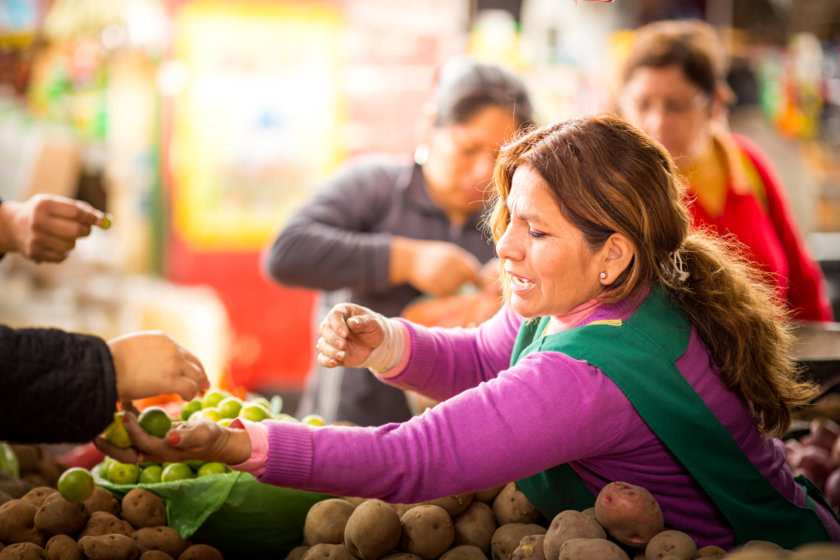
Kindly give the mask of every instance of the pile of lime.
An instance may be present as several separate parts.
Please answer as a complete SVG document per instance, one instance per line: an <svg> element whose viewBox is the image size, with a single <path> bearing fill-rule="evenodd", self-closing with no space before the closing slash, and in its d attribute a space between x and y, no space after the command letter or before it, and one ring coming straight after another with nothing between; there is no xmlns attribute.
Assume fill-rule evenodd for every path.
<svg viewBox="0 0 840 560"><path fill-rule="evenodd" d="M241 399L221 389L211 389L201 397L184 403L177 418L171 418L164 408L152 406L144 409L138 417L138 424L149 434L163 438L170 429L173 421L212 421L227 427L236 417L256 422L268 419L299 422L317 426L326 424L321 416L312 414L299 419L282 411L283 403L282 397L276 395L270 399L261 396L245 399ZM138 465L120 462L107 456L99 466L98 472L101 478L115 484L135 484L168 482L230 472L230 467L218 462L191 461L172 463L142 463ZM103 433L104 438L116 447L127 448L133 444L123 422L125 412L116 412L114 420Z"/></svg>

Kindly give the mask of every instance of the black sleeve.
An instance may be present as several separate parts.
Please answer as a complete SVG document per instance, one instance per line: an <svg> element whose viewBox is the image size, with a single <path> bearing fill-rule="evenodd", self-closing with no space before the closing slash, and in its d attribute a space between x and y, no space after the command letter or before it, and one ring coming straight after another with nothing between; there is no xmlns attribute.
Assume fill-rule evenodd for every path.
<svg viewBox="0 0 840 560"><path fill-rule="evenodd" d="M393 167L376 165L366 162L345 169L319 188L312 200L292 216L264 256L264 265L269 276L281 284L324 290L334 290L343 288L376 290L390 288L389 271L391 233L376 230L376 226L387 213L394 195L397 170Z"/></svg>
<svg viewBox="0 0 840 560"><path fill-rule="evenodd" d="M53 329L15 329L0 325L0 440L27 443L85 442L91 440L105 428L112 419L117 400L115 370L108 346L101 338Z"/></svg>

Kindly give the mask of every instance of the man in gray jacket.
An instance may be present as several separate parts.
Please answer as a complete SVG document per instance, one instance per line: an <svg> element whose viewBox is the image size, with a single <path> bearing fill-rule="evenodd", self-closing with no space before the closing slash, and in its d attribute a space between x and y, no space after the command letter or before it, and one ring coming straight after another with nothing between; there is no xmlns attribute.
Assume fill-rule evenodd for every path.
<svg viewBox="0 0 840 560"><path fill-rule="evenodd" d="M325 290L318 317L323 317L335 302L350 301L394 317L421 294L442 295L454 293L465 285L478 284L480 267L495 256L492 244L480 226L497 150L532 120L532 109L525 86L518 77L499 67L458 56L441 69L435 96L433 121L423 145L416 151L414 163L366 158L351 162L320 188L312 200L292 217L264 255L266 271L280 284ZM403 392L378 382L365 368L322 369L317 367L309 377L297 417L316 412L328 422L345 421L360 425L379 425L408 419L412 413Z"/></svg>

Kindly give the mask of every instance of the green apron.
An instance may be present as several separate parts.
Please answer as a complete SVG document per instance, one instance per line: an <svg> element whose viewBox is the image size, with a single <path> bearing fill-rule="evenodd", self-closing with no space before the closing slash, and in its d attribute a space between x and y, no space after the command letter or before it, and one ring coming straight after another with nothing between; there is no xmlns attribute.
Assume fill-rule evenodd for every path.
<svg viewBox="0 0 840 560"><path fill-rule="evenodd" d="M674 363L686 350L690 335L690 327L682 311L672 304L662 289L655 286L646 300L629 320L597 322L547 336L541 336L548 324L548 317L526 322L520 329L511 359L513 365L528 353L550 351L561 352L597 367L619 387L638 413L699 484L732 526L738 545L754 539L769 541L790 549L804 543L830 541L827 531L817 515L813 499L819 500L831 511L818 488L801 475L795 479L806 491L806 507L799 507L782 495L759 471L682 375ZM594 505L595 497L567 463L517 481L517 485L548 520L565 509L581 510Z"/></svg>

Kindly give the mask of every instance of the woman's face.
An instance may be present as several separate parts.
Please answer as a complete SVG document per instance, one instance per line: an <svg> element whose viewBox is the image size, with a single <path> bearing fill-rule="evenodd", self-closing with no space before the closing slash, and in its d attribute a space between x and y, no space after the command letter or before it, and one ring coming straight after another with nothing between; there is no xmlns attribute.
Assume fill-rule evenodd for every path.
<svg viewBox="0 0 840 560"><path fill-rule="evenodd" d="M429 155L423 166L423 172L432 198L447 214L454 223L462 223L468 216L483 209L483 204L487 199L489 187L498 150L503 143L511 139L517 125L511 111L495 106L487 106L466 123L456 124L433 128L428 139Z"/></svg>
<svg viewBox="0 0 840 560"><path fill-rule="evenodd" d="M564 218L545 180L538 173L527 167L519 167L514 173L509 196L506 202L510 217L506 231L497 242L497 253L504 261L505 277L503 281L508 283L511 305L515 311L526 318L563 314L596 297L602 289L599 277L604 249L592 251L584 239L583 233Z"/></svg>
<svg viewBox="0 0 840 560"><path fill-rule="evenodd" d="M682 69L678 64L659 68L639 66L632 74L625 86L620 101L623 116L666 147L679 167L685 168L698 157L710 142L709 128L712 118L712 99L696 85L689 81Z"/></svg>

